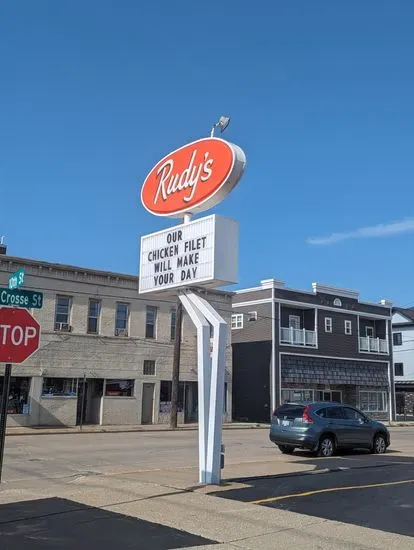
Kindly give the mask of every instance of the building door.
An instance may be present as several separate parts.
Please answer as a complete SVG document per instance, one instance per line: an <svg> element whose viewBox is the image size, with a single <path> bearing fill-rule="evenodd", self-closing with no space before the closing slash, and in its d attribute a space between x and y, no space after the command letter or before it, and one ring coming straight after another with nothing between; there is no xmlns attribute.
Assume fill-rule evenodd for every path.
<svg viewBox="0 0 414 550"><path fill-rule="evenodd" d="M88 381L85 379L79 379L78 382L77 410L76 419L76 424L79 425L86 423L86 417L88 404L87 400L88 396Z"/></svg>
<svg viewBox="0 0 414 550"><path fill-rule="evenodd" d="M341 403L342 401L342 395L341 391L333 391L328 390L324 391L316 391L316 400L319 401L336 402Z"/></svg>
<svg viewBox="0 0 414 550"><path fill-rule="evenodd" d="M300 316L294 315L289 315L289 328L293 330L291 330L292 338L292 343L300 343L301 341L302 336L302 332L299 332L301 328L301 321Z"/></svg>
<svg viewBox="0 0 414 550"><path fill-rule="evenodd" d="M153 424L154 404L154 397L155 383L143 383L142 404L142 421L141 419L142 424Z"/></svg>

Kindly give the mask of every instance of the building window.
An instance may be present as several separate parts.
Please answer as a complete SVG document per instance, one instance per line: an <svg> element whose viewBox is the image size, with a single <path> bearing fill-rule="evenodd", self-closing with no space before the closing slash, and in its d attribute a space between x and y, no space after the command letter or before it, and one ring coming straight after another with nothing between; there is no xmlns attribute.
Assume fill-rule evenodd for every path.
<svg viewBox="0 0 414 550"><path fill-rule="evenodd" d="M72 297L68 296L57 296L56 299L55 324L55 330L68 331L70 330L70 317Z"/></svg>
<svg viewBox="0 0 414 550"><path fill-rule="evenodd" d="M257 311L251 311L249 312L248 313L248 321L257 321L258 317L257 315Z"/></svg>
<svg viewBox="0 0 414 550"><path fill-rule="evenodd" d="M10 388L7 405L7 414L30 414L29 405L29 395L31 378L27 377L11 377L10 384ZM0 376L0 395L3 395L3 388L4 378Z"/></svg>
<svg viewBox="0 0 414 550"><path fill-rule="evenodd" d="M282 389L282 403L292 403L306 401L313 401L314 397L314 392L310 389Z"/></svg>
<svg viewBox="0 0 414 550"><path fill-rule="evenodd" d="M365 329L366 337L373 338L374 338L374 327L370 326L366 326Z"/></svg>
<svg viewBox="0 0 414 550"><path fill-rule="evenodd" d="M146 328L145 337L148 338L156 338L156 330L157 312L157 308L152 306L147 306L146 311Z"/></svg>
<svg viewBox="0 0 414 550"><path fill-rule="evenodd" d="M402 333L400 332L397 332L393 333L393 345L396 346L401 346L402 344Z"/></svg>
<svg viewBox="0 0 414 550"><path fill-rule="evenodd" d="M99 324L100 316L101 304L100 300L90 299L89 302L88 314L87 331L90 334L99 334Z"/></svg>
<svg viewBox="0 0 414 550"><path fill-rule="evenodd" d="M131 379L107 379L105 386L105 396L112 397L133 397L134 393L135 380Z"/></svg>
<svg viewBox="0 0 414 550"><path fill-rule="evenodd" d="M342 303L340 299L339 298L335 298L334 302L333 303L334 306L337 307L342 307Z"/></svg>
<svg viewBox="0 0 414 550"><path fill-rule="evenodd" d="M171 309L170 324L170 338L173 342L175 340L176 330L176 309Z"/></svg>
<svg viewBox="0 0 414 550"><path fill-rule="evenodd" d="M129 309L129 304L125 303L117 302L116 307L115 331L115 336L128 336Z"/></svg>
<svg viewBox="0 0 414 550"><path fill-rule="evenodd" d="M77 385L78 380L75 378L50 378L48 377L43 379L43 383L42 394L43 397L75 397L77 394Z"/></svg>
<svg viewBox="0 0 414 550"><path fill-rule="evenodd" d="M232 330L237 329L242 329L243 327L243 314L233 314L231 318L231 326Z"/></svg>
<svg viewBox="0 0 414 550"><path fill-rule="evenodd" d="M360 409L365 412L387 412L387 392L367 391L359 391L360 405Z"/></svg>
<svg viewBox="0 0 414 550"><path fill-rule="evenodd" d="M332 318L326 317L325 318L325 332L330 333L332 333Z"/></svg>
<svg viewBox="0 0 414 550"><path fill-rule="evenodd" d="M171 411L171 403L172 385L172 381L161 381L160 386L160 405L159 412L163 414L169 414ZM184 408L184 389L185 383L180 381L179 385L178 396L178 403L177 408L178 412L183 412Z"/></svg>
<svg viewBox="0 0 414 550"><path fill-rule="evenodd" d="M396 363L394 364L395 376L404 376L404 367L403 363Z"/></svg>
<svg viewBox="0 0 414 550"><path fill-rule="evenodd" d="M149 375L154 376L155 374L155 361L153 360L144 360L143 369L143 375Z"/></svg>
<svg viewBox="0 0 414 550"><path fill-rule="evenodd" d="M345 334L348 335L352 335L352 321L350 320L346 320L344 321L345 327Z"/></svg>

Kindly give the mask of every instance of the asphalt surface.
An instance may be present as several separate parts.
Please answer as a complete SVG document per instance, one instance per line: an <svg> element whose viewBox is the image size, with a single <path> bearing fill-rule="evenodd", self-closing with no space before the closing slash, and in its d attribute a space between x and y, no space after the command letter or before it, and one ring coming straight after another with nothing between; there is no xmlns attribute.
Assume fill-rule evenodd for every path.
<svg viewBox="0 0 414 550"><path fill-rule="evenodd" d="M215 544L215 542L187 532L103 509L87 506L66 499L56 498L45 499L0 505L0 546L2 550L92 550L137 549L166 550L201 546Z"/></svg>
<svg viewBox="0 0 414 550"><path fill-rule="evenodd" d="M408 536L414 536L414 459L395 456L385 457L370 464L358 459L358 455L348 455L349 459L354 461L352 466L347 469L332 471L317 470L313 473L265 477L243 480L247 487L238 489L219 492L215 495L220 497L285 510L316 517L332 520Z"/></svg>
<svg viewBox="0 0 414 550"><path fill-rule="evenodd" d="M20 480L55 479L82 474L94 474L133 471L153 471L169 468L186 468L197 467L198 461L197 431L179 431L178 432L67 434L12 436L6 438L3 480L9 482ZM319 470L326 467L326 461L316 459L307 453L298 453L291 457L281 454L275 445L269 441L267 429L224 430L223 437L226 449L224 477L228 477L232 466L244 464L244 470L254 472L259 464L270 463L276 471L280 466L294 464L300 467L305 464L310 468ZM391 449L414 457L414 427L396 428L391 431ZM328 465L349 466L356 460L372 462L375 457L359 455L355 457L336 458L330 461ZM396 455L390 452L387 457Z"/></svg>

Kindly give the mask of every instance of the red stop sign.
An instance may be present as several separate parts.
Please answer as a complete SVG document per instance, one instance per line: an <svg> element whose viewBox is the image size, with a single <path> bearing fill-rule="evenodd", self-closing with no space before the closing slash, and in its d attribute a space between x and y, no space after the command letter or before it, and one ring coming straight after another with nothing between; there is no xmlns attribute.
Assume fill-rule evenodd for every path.
<svg viewBox="0 0 414 550"><path fill-rule="evenodd" d="M40 334L40 325L26 309L4 307L0 309L0 362L11 363L21 363L34 353L39 348Z"/></svg>

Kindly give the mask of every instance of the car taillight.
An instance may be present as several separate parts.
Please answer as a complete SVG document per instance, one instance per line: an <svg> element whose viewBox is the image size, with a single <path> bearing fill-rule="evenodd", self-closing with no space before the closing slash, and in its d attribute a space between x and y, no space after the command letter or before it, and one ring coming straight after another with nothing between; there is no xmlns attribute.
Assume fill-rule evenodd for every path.
<svg viewBox="0 0 414 550"><path fill-rule="evenodd" d="M308 406L306 406L303 413L302 418L302 422L305 423L309 423L307 424L313 423L313 420L311 416L310 415L310 407Z"/></svg>

